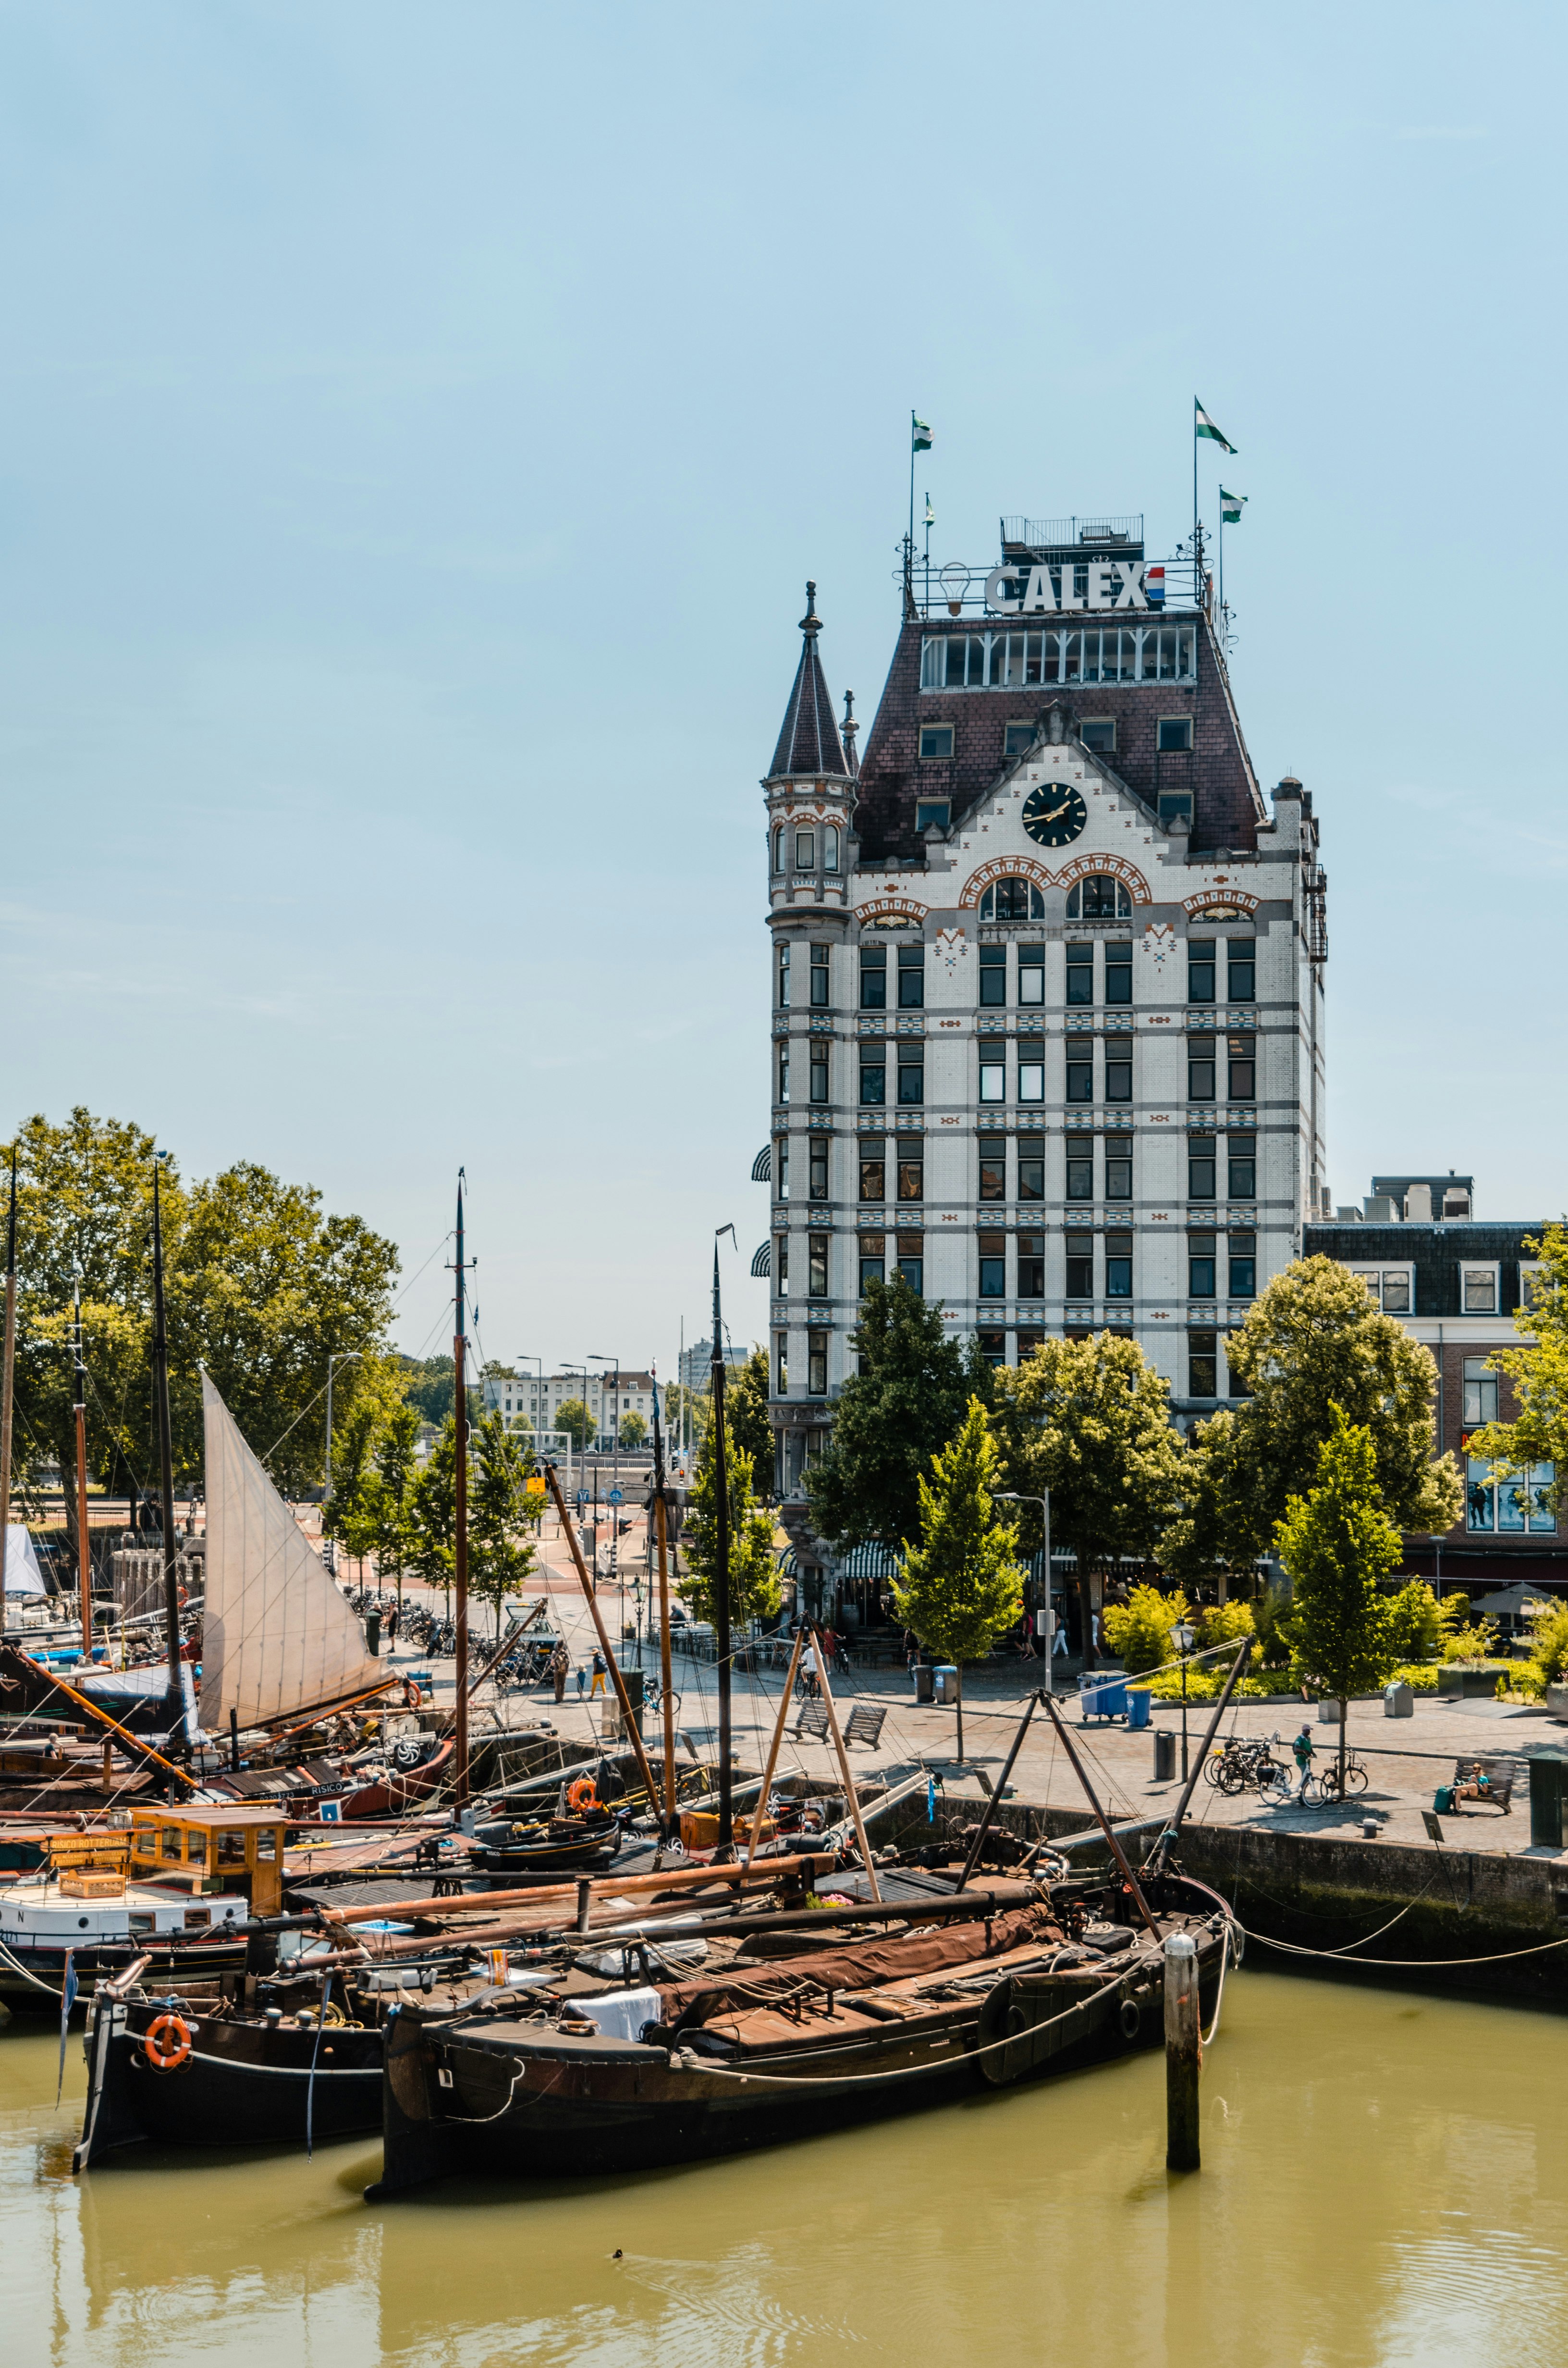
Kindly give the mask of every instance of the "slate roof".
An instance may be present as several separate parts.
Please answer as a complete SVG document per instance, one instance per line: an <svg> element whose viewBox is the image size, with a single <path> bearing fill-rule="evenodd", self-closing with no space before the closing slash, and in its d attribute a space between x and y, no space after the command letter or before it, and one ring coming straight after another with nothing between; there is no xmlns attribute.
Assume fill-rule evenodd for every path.
<svg viewBox="0 0 1568 2368"><path fill-rule="evenodd" d="M816 646L822 622L814 613L814 583L808 583L808 612L801 621L803 642L800 662L767 779L794 775L851 778Z"/></svg>

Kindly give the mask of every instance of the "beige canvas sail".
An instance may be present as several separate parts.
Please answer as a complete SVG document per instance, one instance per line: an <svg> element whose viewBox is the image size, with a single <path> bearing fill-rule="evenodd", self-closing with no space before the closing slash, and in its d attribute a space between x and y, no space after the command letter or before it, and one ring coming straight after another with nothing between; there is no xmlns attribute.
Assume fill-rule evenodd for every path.
<svg viewBox="0 0 1568 2368"><path fill-rule="evenodd" d="M200 1706L202 1726L213 1734L226 1727L233 1708L242 1726L308 1711L374 1687L386 1678L385 1668L367 1656L360 1624L237 1428L211 1381L203 1373L207 1506L207 1542Z"/></svg>

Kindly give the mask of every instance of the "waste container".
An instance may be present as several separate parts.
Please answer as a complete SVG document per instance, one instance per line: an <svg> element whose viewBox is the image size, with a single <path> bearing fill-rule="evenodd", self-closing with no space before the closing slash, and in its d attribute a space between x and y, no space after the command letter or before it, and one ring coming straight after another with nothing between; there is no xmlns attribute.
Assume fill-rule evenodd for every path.
<svg viewBox="0 0 1568 2368"><path fill-rule="evenodd" d="M639 1668L618 1665L626 1691L637 1734L642 1736L643 1688L643 1672Z"/></svg>
<svg viewBox="0 0 1568 2368"><path fill-rule="evenodd" d="M1414 1692L1410 1685L1402 1679L1386 1684L1383 1692L1384 1715L1391 1718L1410 1717L1414 1715Z"/></svg>
<svg viewBox="0 0 1568 2368"><path fill-rule="evenodd" d="M932 1674L935 1680L935 1699L938 1704L952 1706L959 1701L959 1676L956 1665L937 1665Z"/></svg>
<svg viewBox="0 0 1568 2368"><path fill-rule="evenodd" d="M1546 1847L1557 1851L1562 1848L1564 1798L1568 1792L1568 1759L1554 1753L1532 1754L1528 1761L1530 1803L1530 1840L1532 1847Z"/></svg>
<svg viewBox="0 0 1568 2368"><path fill-rule="evenodd" d="M1085 1672L1079 1677L1081 1722L1094 1718L1111 1718L1127 1715L1127 1688L1125 1675L1115 1672L1104 1674Z"/></svg>
<svg viewBox="0 0 1568 2368"><path fill-rule="evenodd" d="M1151 1726L1152 1710L1152 1696L1148 1689L1130 1688L1126 1691L1127 1721L1130 1731L1147 1729Z"/></svg>
<svg viewBox="0 0 1568 2368"><path fill-rule="evenodd" d="M378 1609L366 1612L364 1622L367 1654L371 1657L379 1657L381 1625L381 1614Z"/></svg>
<svg viewBox="0 0 1568 2368"><path fill-rule="evenodd" d="M1175 1780L1176 1761L1176 1737L1174 1730L1154 1730L1154 1781L1159 1783Z"/></svg>
<svg viewBox="0 0 1568 2368"><path fill-rule="evenodd" d="M929 1664L918 1663L913 1668L915 1704L929 1704L935 1701L935 1670Z"/></svg>

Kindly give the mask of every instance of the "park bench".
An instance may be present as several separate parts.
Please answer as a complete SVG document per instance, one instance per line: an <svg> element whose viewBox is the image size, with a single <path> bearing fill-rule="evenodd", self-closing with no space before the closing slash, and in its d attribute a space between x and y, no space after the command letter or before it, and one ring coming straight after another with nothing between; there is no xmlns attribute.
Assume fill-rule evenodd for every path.
<svg viewBox="0 0 1568 2368"><path fill-rule="evenodd" d="M1499 1806L1505 1815L1511 1814L1511 1794L1516 1783L1526 1781L1525 1762L1515 1757L1468 1755L1456 1759L1453 1784L1456 1810L1461 1801L1472 1800ZM1483 1790L1478 1780L1483 1772L1487 1781Z"/></svg>
<svg viewBox="0 0 1568 2368"><path fill-rule="evenodd" d="M798 1741L808 1736L825 1740L829 1734L826 1705L822 1700L806 1699L800 1704L793 1738Z"/></svg>
<svg viewBox="0 0 1568 2368"><path fill-rule="evenodd" d="M846 1746L853 1743L863 1743L872 1749L878 1748L882 1728L888 1714L887 1708L858 1705L850 1711L844 1731L844 1738Z"/></svg>

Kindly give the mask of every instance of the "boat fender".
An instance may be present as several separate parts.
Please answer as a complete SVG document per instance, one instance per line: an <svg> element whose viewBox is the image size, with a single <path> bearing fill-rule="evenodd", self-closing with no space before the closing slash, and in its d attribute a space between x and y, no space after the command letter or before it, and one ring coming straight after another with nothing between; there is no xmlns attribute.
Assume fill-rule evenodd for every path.
<svg viewBox="0 0 1568 2368"><path fill-rule="evenodd" d="M599 1807L593 1780L587 1777L581 1777L569 1786L567 1792L567 1803L570 1809L579 1814Z"/></svg>
<svg viewBox="0 0 1568 2368"><path fill-rule="evenodd" d="M1119 2021L1122 2037L1130 2044L1135 2042L1141 2034L1142 2020L1142 2007L1136 1998L1129 1997L1123 1998L1119 2010Z"/></svg>
<svg viewBox="0 0 1568 2368"><path fill-rule="evenodd" d="M180 2067L189 2054L192 2043L192 2030L177 2013L164 2013L153 2022L143 2039L143 2052L153 2068L161 2072L169 2072Z"/></svg>

